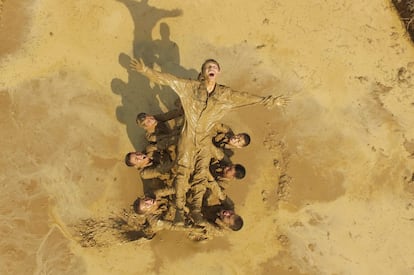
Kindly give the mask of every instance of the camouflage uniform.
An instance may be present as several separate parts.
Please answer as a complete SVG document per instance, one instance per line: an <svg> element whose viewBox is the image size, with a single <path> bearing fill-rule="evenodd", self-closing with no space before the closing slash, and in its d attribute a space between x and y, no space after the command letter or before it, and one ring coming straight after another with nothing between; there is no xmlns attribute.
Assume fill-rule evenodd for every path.
<svg viewBox="0 0 414 275"><path fill-rule="evenodd" d="M209 240L213 239L215 237L219 237L224 236L226 232L232 232L232 230L219 218L219 214L221 210L229 209L233 210L233 206L213 205L214 206L203 207L203 216L207 219L208 223L200 227L202 230L192 232L190 235L192 239L196 241Z"/></svg>
<svg viewBox="0 0 414 275"><path fill-rule="evenodd" d="M146 214L145 215L147 223L146 222L146 227L144 231L147 235L155 234L155 232L165 229L173 229L172 221L175 215L173 206L171 208L169 196L173 194L172 192L167 192L172 189L160 189L165 191L160 193L160 190L155 191L156 197L156 201L158 208L150 213Z"/></svg>
<svg viewBox="0 0 414 275"><path fill-rule="evenodd" d="M149 195L153 194L153 191L165 187L165 185L172 186L173 182L174 174L172 170L174 162L171 161L169 157L161 154L157 151L154 151L152 157L153 157L152 164L149 166L137 169L139 173L142 180L144 190L144 194Z"/></svg>
<svg viewBox="0 0 414 275"><path fill-rule="evenodd" d="M213 161L210 165L210 167L209 168L211 177L208 178L211 180L215 180L221 188L224 191L229 185L230 179L223 177L224 170L228 165L232 165L231 164L219 161Z"/></svg>
<svg viewBox="0 0 414 275"><path fill-rule="evenodd" d="M186 193L190 185L189 180L191 173L193 172L193 180L192 184L207 183L207 178L211 152L211 137L210 133L215 125L227 112L241 107L259 104L271 107L277 103L278 96L268 96L264 97L250 94L245 92L240 92L219 84L216 84L213 92L208 93L205 83L197 80L182 79L172 75L160 72L144 67L140 73L144 75L152 82L162 85L168 85L177 93L180 98L185 115L185 120L181 135L178 143L177 168L177 175L175 181L177 208L183 210L185 203Z"/></svg>
<svg viewBox="0 0 414 275"><path fill-rule="evenodd" d="M175 109L165 113L154 115L154 118L158 121L154 132L146 131L145 136L149 144L146 148L146 153L151 156L154 151L167 152L170 156L171 160L175 160L176 156L176 144L177 144L180 132L180 129L171 130L169 126L167 125L167 121L174 119L183 115L182 109Z"/></svg>
<svg viewBox="0 0 414 275"><path fill-rule="evenodd" d="M229 186L229 185L232 180L224 177L222 177L223 173L225 167L230 164L230 162L220 161L213 159L211 163L209 168L210 172L208 176L208 181L210 184L210 190L207 190L204 200L205 205L213 205L219 203L225 199L229 199L225 193L225 191ZM213 181L217 184L212 184Z"/></svg>
<svg viewBox="0 0 414 275"><path fill-rule="evenodd" d="M146 223L144 231L145 235L151 237L157 232L161 230L186 231L192 233L197 234L203 231L203 229L199 228L186 227L182 226L178 226L173 223L174 218L176 209L173 203L172 197L176 192L174 188L164 188L156 191L154 193L156 197L158 208L154 211L145 215L146 219Z"/></svg>
<svg viewBox="0 0 414 275"><path fill-rule="evenodd" d="M231 137L234 136L234 133L230 127L222 123L217 123L213 131L213 136L212 141L215 146L219 148L225 149L229 147L225 146L228 144Z"/></svg>

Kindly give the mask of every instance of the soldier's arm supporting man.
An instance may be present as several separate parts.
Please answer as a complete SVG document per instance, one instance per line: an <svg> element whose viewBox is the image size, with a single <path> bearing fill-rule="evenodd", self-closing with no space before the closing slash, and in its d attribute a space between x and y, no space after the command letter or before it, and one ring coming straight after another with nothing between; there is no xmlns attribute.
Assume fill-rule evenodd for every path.
<svg viewBox="0 0 414 275"><path fill-rule="evenodd" d="M218 160L222 160L227 157L226 156L223 151L222 149L218 148L213 145L209 146L212 148L210 148L211 154L211 158Z"/></svg>
<svg viewBox="0 0 414 275"><path fill-rule="evenodd" d="M170 221L169 221L158 219L151 225L152 230L156 232L158 231L165 230L178 231L197 232L203 232L203 229L199 227L187 227L183 225L177 225Z"/></svg>
<svg viewBox="0 0 414 275"><path fill-rule="evenodd" d="M155 135L154 136L152 140L154 140L151 142L156 142L156 144L159 150L164 150L168 148L169 146L174 145L178 143L179 135L179 133L173 132L169 133L171 134Z"/></svg>
<svg viewBox="0 0 414 275"><path fill-rule="evenodd" d="M156 165L152 165L144 168L140 170L140 175L142 179L151 179L156 178L165 179L169 179L171 175L170 171L173 166L173 162L167 162Z"/></svg>
<svg viewBox="0 0 414 275"><path fill-rule="evenodd" d="M161 189L155 191L154 194L156 197L157 198L165 197L175 194L175 188L169 187Z"/></svg>
<svg viewBox="0 0 414 275"><path fill-rule="evenodd" d="M231 128L227 125L222 123L216 123L214 126L213 131L213 135L219 133L223 133L225 134L231 132L231 133L233 132Z"/></svg>
<svg viewBox="0 0 414 275"><path fill-rule="evenodd" d="M225 200L227 196L216 180L210 180L206 182L207 186L206 187L210 189L212 193L213 194L217 196L221 201Z"/></svg>
<svg viewBox="0 0 414 275"><path fill-rule="evenodd" d="M154 115L155 119L156 119L161 122L165 122L179 117L183 115L184 115L182 107L178 109L174 109L169 111L165 113L161 113L156 115Z"/></svg>
<svg viewBox="0 0 414 275"><path fill-rule="evenodd" d="M198 228L200 229L195 231L191 232L191 239L199 241L204 240L210 240L214 238L215 237L221 237L225 235L226 231L230 231L225 228L221 228L215 225L208 223L206 223L206 224Z"/></svg>

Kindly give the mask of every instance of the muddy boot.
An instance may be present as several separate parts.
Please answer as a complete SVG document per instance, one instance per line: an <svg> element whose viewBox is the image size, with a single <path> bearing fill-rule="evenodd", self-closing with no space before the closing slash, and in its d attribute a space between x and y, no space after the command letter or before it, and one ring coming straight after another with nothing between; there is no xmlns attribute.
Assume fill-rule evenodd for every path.
<svg viewBox="0 0 414 275"><path fill-rule="evenodd" d="M177 209L174 220L174 225L183 226L184 226L185 222L185 219L184 210L180 209Z"/></svg>
<svg viewBox="0 0 414 275"><path fill-rule="evenodd" d="M193 221L195 225L204 226L206 222L204 218L203 217L203 216L200 211L192 211L190 214L191 218Z"/></svg>

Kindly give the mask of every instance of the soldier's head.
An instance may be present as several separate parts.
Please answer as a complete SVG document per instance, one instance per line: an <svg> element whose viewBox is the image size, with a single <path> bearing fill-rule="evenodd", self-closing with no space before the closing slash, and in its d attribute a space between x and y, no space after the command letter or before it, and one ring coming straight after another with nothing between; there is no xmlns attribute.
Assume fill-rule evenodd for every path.
<svg viewBox="0 0 414 275"><path fill-rule="evenodd" d="M201 69L201 71L199 76L199 80L202 81L202 80L215 81L221 69L219 64L216 60L212 59L208 59L202 64Z"/></svg>
<svg viewBox="0 0 414 275"><path fill-rule="evenodd" d="M243 179L245 176L246 172L245 167L239 164L231 164L226 166L225 166L223 170L223 177L229 179Z"/></svg>
<svg viewBox="0 0 414 275"><path fill-rule="evenodd" d="M144 197L139 197L134 201L133 206L134 211L138 214L147 214L152 212L153 211L157 208L157 203L155 199L146 196Z"/></svg>
<svg viewBox="0 0 414 275"><path fill-rule="evenodd" d="M141 152L130 152L126 154L125 159L125 164L130 167L134 167L138 169L139 169L143 168L152 164L152 159L150 158L145 154Z"/></svg>
<svg viewBox="0 0 414 275"><path fill-rule="evenodd" d="M243 226L243 219L233 211L231 210L222 210L221 212L220 210L219 216L220 220L227 226L234 231L236 231L240 230Z"/></svg>
<svg viewBox="0 0 414 275"><path fill-rule="evenodd" d="M248 146L250 143L250 136L246 133L240 133L236 135L234 135L229 139L228 144L229 145L232 147L236 148L240 148Z"/></svg>
<svg viewBox="0 0 414 275"><path fill-rule="evenodd" d="M157 125L157 121L154 116L150 115L146 113L139 113L136 118L136 121L137 125L145 129L147 129L153 127Z"/></svg>

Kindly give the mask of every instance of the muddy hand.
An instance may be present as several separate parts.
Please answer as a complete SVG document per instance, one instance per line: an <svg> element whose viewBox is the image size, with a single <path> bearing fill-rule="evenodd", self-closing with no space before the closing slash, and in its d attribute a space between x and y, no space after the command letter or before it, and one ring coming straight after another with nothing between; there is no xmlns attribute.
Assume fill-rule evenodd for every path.
<svg viewBox="0 0 414 275"><path fill-rule="evenodd" d="M131 59L130 63L130 67L131 69L136 71L138 72L142 72L146 70L146 67L143 62L142 59L137 60L135 59Z"/></svg>
<svg viewBox="0 0 414 275"><path fill-rule="evenodd" d="M171 11L171 16L181 16L183 13L184 12L180 9L175 9Z"/></svg>
<svg viewBox="0 0 414 275"><path fill-rule="evenodd" d="M290 100L291 102L290 97L284 96L283 95L275 97L274 102L275 105L281 107L285 107L289 104Z"/></svg>

